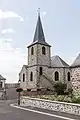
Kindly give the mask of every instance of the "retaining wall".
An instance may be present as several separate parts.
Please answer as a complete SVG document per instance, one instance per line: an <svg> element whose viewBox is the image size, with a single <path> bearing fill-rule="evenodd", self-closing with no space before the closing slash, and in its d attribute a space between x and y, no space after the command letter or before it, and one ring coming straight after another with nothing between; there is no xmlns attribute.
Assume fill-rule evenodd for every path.
<svg viewBox="0 0 80 120"><path fill-rule="evenodd" d="M41 99L36 98L24 97L22 95L21 100L21 106L29 106L41 108L55 111L63 112L77 115L80 115L80 104L75 104L63 102L54 101Z"/></svg>

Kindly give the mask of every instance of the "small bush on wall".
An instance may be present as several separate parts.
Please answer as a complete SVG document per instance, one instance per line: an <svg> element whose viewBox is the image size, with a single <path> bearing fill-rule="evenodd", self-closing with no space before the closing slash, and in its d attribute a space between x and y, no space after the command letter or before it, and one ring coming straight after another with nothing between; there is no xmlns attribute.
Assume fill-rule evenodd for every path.
<svg viewBox="0 0 80 120"><path fill-rule="evenodd" d="M24 90L22 88L18 88L17 87L16 92L22 92Z"/></svg>
<svg viewBox="0 0 80 120"><path fill-rule="evenodd" d="M28 88L27 91L31 91L32 90Z"/></svg>
<svg viewBox="0 0 80 120"><path fill-rule="evenodd" d="M61 82L58 82L54 84L54 91L59 95L63 95L67 87L67 85Z"/></svg>

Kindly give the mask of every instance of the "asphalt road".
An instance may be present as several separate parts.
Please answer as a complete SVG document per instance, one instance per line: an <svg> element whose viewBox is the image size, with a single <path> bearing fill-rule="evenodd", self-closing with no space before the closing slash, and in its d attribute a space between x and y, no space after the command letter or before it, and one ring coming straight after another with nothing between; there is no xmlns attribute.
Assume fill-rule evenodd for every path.
<svg viewBox="0 0 80 120"><path fill-rule="evenodd" d="M10 101L6 101L6 102L1 101L0 104L0 120L62 120L60 119L55 118L48 116L39 114L27 111L21 110L16 108L10 107Z"/></svg>
<svg viewBox="0 0 80 120"><path fill-rule="evenodd" d="M6 89L7 97L8 100L16 99L17 97L17 95L16 88L8 88L10 89Z"/></svg>
<svg viewBox="0 0 80 120"><path fill-rule="evenodd" d="M37 109L35 110L40 111L38 113L36 112L31 111L29 110L25 110L13 107L10 106L10 104L15 102L15 99L14 101L10 100L6 101L0 101L0 120L66 120L68 119L62 119L61 118L48 115L39 113L41 110L42 113L48 112L50 114L54 114L52 115L57 114L53 112L53 113L50 112L46 110ZM75 116L76 119L79 120L80 120L80 116L76 116L78 117ZM74 116L72 114L73 118L74 118ZM71 120L71 118L69 119L67 120L70 120ZM58 114L61 116L63 115ZM32 108L27 108L30 109ZM69 115L68 117L70 117Z"/></svg>

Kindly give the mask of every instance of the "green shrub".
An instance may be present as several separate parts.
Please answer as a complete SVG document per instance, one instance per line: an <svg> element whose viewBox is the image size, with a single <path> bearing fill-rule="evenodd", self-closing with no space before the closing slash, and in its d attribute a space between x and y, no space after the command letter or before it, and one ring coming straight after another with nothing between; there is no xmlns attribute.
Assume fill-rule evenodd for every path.
<svg viewBox="0 0 80 120"><path fill-rule="evenodd" d="M63 95L67 87L67 85L61 82L58 82L54 84L54 91L59 95Z"/></svg>
<svg viewBox="0 0 80 120"><path fill-rule="evenodd" d="M71 94L72 94L73 90L72 88L68 88L68 93Z"/></svg>
<svg viewBox="0 0 80 120"><path fill-rule="evenodd" d="M73 103L80 103L80 97L76 98L77 97L73 97L72 100Z"/></svg>

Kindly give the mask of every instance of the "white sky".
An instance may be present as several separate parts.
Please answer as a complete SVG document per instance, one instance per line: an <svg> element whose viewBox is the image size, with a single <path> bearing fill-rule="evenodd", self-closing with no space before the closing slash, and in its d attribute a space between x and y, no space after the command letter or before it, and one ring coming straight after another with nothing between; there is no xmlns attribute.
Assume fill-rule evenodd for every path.
<svg viewBox="0 0 80 120"><path fill-rule="evenodd" d="M71 64L77 56L80 51L80 0L43 0L17 0L0 0L0 74L2 74L7 80L7 82L17 82L19 78L18 79L18 74L24 64L27 64L27 49L26 47L32 42L34 34L35 27L37 20L37 9L40 8L41 8L41 17L44 31L45 37L47 42L52 45L52 55L58 55L68 63Z"/></svg>

